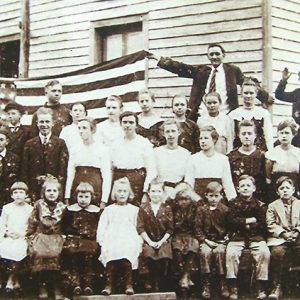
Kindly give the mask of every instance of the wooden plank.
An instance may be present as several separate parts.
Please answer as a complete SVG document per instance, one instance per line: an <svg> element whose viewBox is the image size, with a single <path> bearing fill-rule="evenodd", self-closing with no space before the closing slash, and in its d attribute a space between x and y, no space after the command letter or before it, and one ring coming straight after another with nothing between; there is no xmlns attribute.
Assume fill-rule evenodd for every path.
<svg viewBox="0 0 300 300"><path fill-rule="evenodd" d="M54 68L48 67L47 69L43 68L39 69L30 69L29 72L29 77L46 76L57 75L67 72L75 71L86 66L87 65L75 65L73 66L68 66L52 67Z"/></svg>
<svg viewBox="0 0 300 300"><path fill-rule="evenodd" d="M59 26L46 28L38 29L34 29L33 28L32 33L34 36L53 35L63 33L71 32L84 31L82 30L88 31L90 27L90 23L88 21L86 22L82 22L78 23L70 24Z"/></svg>
<svg viewBox="0 0 300 300"><path fill-rule="evenodd" d="M237 29L241 30L254 29L261 29L261 18L254 18L252 19L244 20L222 21L213 23L208 26L203 26L205 23L198 25L190 25L178 27L164 29L160 29L150 30L149 35L149 39L156 39L168 37L169 38L173 37L184 36L188 34L191 35L200 33L203 34L208 34L217 32L221 33L222 32L231 32Z"/></svg>
<svg viewBox="0 0 300 300"><path fill-rule="evenodd" d="M284 29L273 26L272 35L275 37L282 38L286 40L297 41L299 41L300 33L298 32L289 31L288 29Z"/></svg>
<svg viewBox="0 0 300 300"><path fill-rule="evenodd" d="M289 2L285 0L275 0L277 1L273 1L272 5L277 8L284 9L284 10L293 12L300 13L300 7L299 2L297 3Z"/></svg>
<svg viewBox="0 0 300 300"><path fill-rule="evenodd" d="M80 30L82 31L77 30L79 31L70 32L66 32L53 35L37 36L35 36L33 32L32 34L31 45L42 44L44 45L48 43L48 44L53 43L67 41L77 40L77 42L83 39L89 38L89 31L85 30Z"/></svg>
<svg viewBox="0 0 300 300"><path fill-rule="evenodd" d="M276 26L277 28L288 29L290 31L299 32L299 30L300 22L297 22L289 20L278 18L273 18L273 26Z"/></svg>
<svg viewBox="0 0 300 300"><path fill-rule="evenodd" d="M6 13L17 10L20 10L20 1L16 1L14 2L8 3L5 1L1 2L6 4L1 4L0 9L1 7L1 13Z"/></svg>
<svg viewBox="0 0 300 300"><path fill-rule="evenodd" d="M0 37L3 36L7 36L12 35L19 34L20 28L19 30L18 22L16 19L16 24L13 26L8 26L5 28L0 28Z"/></svg>
<svg viewBox="0 0 300 300"><path fill-rule="evenodd" d="M15 9L16 10L10 11L5 11L5 9L4 8L0 15L0 25L3 26L7 24L8 25L9 25L9 21L13 20L20 17L21 13L21 8L20 6Z"/></svg>
<svg viewBox="0 0 300 300"><path fill-rule="evenodd" d="M300 51L298 52L289 51L288 49L279 49L273 48L272 55L273 53L273 58L279 60L283 59L284 60L287 62L293 63L298 62L298 66L299 65L300 59Z"/></svg>
<svg viewBox="0 0 300 300"><path fill-rule="evenodd" d="M201 12L201 13L196 12L194 15L185 16L187 15L172 18L162 19L151 19L149 22L149 27L151 30L156 29L165 28L169 28L188 25L186 24L193 25L202 24L206 22L216 22L221 20L225 21L232 20L244 19L246 17L247 19L259 16L261 11L260 7L256 7L252 8L247 8L242 11L238 10L231 10L212 13L211 12L205 13ZM193 8L191 11L194 12Z"/></svg>
<svg viewBox="0 0 300 300"><path fill-rule="evenodd" d="M164 49L159 49L159 52L156 52L157 55L162 56L176 57L179 56L193 55L206 56L207 52L207 44L200 44L196 45L189 45L177 47L168 48ZM226 52L226 56L232 53L233 54L239 51L245 52L261 50L262 49L261 40L257 40L253 41L243 41L231 42L227 42L221 43Z"/></svg>
<svg viewBox="0 0 300 300"><path fill-rule="evenodd" d="M67 40L57 41L54 43L48 43L46 47L45 44L46 43L34 44L34 47L31 48L31 54L38 53L39 53L62 50L71 49L75 49L83 47L88 47L89 39L87 38L80 38L82 39L72 40Z"/></svg>
<svg viewBox="0 0 300 300"><path fill-rule="evenodd" d="M299 51L299 42L286 40L281 38L275 37L273 36L272 40L273 46L273 48L282 49L289 49L290 51L297 52Z"/></svg>
<svg viewBox="0 0 300 300"><path fill-rule="evenodd" d="M63 49L65 50L60 49L56 50L39 52L31 53L31 59L30 57L31 62L43 60L55 59L63 57L67 59L71 57L86 56L90 55L89 54L89 48L87 47L76 47L78 48Z"/></svg>
<svg viewBox="0 0 300 300"><path fill-rule="evenodd" d="M188 15L198 13L205 12L209 12L213 13L222 11L231 10L234 6L237 10L241 10L245 8L254 7L260 7L260 0L250 1L243 1L228 0L224 1L206 1L196 8L193 4L192 6L186 5L182 6L178 8L171 8L161 9L157 8L153 11L151 11L151 19L162 19Z"/></svg>
<svg viewBox="0 0 300 300"><path fill-rule="evenodd" d="M293 62L295 63L289 62L287 63L283 57L282 60L273 60L273 69L276 68L278 70L282 70L286 67L288 67L289 71L296 73L298 73L299 69L299 62Z"/></svg>
<svg viewBox="0 0 300 300"><path fill-rule="evenodd" d="M130 296L122 294L120 295L110 295L109 298L110 300L159 300L176 300L176 294L173 292L170 292L166 293L156 293L140 294L130 295ZM92 296L79 296L72 298L75 300L103 300L108 298L107 296L94 295Z"/></svg>
<svg viewBox="0 0 300 300"><path fill-rule="evenodd" d="M149 51L161 48L167 48L177 46L196 45L200 42L207 45L211 43L235 42L243 40L249 41L253 40L262 39L262 34L261 30L253 29L241 31L237 30L232 30L231 34L215 32L208 35L203 35L199 34L193 35L188 35L184 37L178 37L159 39L149 39Z"/></svg>
<svg viewBox="0 0 300 300"><path fill-rule="evenodd" d="M281 8L278 8L273 6L272 11L272 16L281 18L294 21L297 22L299 21L299 13L292 11L287 11Z"/></svg>
<svg viewBox="0 0 300 300"><path fill-rule="evenodd" d="M68 57L67 59L64 57L59 58L51 60L43 60L30 62L30 68L33 69L48 68L52 67L67 66L84 65L88 65L88 58L89 57L85 56L77 57Z"/></svg>

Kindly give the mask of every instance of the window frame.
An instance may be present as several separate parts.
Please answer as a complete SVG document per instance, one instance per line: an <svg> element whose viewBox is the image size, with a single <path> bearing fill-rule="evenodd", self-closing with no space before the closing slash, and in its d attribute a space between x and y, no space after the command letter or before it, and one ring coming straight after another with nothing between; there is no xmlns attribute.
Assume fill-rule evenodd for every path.
<svg viewBox="0 0 300 300"><path fill-rule="evenodd" d="M99 32L103 32L111 30L116 30L121 29L124 24L124 27L128 27L132 24L136 24L141 23L142 27L142 32L144 39L143 43L144 45L143 50L149 50L148 19L148 15L144 15L134 15L115 18L91 22L90 31L90 57L89 61L90 65L97 64L103 62L103 57L104 57L102 40L100 36Z"/></svg>
<svg viewBox="0 0 300 300"><path fill-rule="evenodd" d="M16 34L14 34L0 37L0 45L5 43L14 42L19 42L19 61L17 67L17 74L16 72L17 77L19 76L20 62L20 51L21 45L20 34L18 33ZM5 77L1 75L0 77Z"/></svg>

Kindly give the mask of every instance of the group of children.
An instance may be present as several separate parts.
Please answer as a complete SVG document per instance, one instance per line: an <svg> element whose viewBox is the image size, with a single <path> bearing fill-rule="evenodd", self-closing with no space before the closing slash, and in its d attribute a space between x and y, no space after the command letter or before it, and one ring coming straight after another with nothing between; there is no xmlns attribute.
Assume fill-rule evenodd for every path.
<svg viewBox="0 0 300 300"><path fill-rule="evenodd" d="M81 103L73 104L70 114L74 123L57 129L60 139L53 134L54 120L52 109L60 116L58 104L38 109L36 116L38 135L28 141L17 139L16 135L22 127L20 120L23 112L21 107L13 102L5 107L10 124L0 123L0 183L1 195L0 257L8 278L5 288L7 293L19 293L21 288L19 277L29 259L30 269L38 282L38 299L47 299L49 291L53 289L55 300L64 299L61 283L62 272L68 274L68 283L73 295L94 294L94 280L101 273L97 263L98 258L105 270L106 282L101 294L110 295L114 290L121 272L124 283L124 292L129 295L134 293L132 271L137 268L146 291L160 291L159 278L172 267L179 287L186 291L192 286L195 261L200 265L202 287L201 294L204 299L211 298L210 279L213 273L219 277L221 296L238 299L237 280L240 258L244 248L250 249L255 262L257 299L267 299L266 280L272 281L269 299L277 300L281 293L281 283L286 253L298 251L298 238L300 218L300 202L297 198L300 155L300 150L291 144L296 131L295 123L288 120L279 123L277 146L273 147L270 116L266 109L253 105L258 91L256 83L250 78L245 80L242 89L243 106L225 115L219 109L221 101L218 92L207 93L204 98L208 113L199 117L198 124L186 118L187 100L183 95L176 95L171 102L175 119L163 121L154 112L155 98L148 90L140 91L138 100L143 113L122 112L123 106L120 96L110 96L105 102L109 119L96 125L95 121L86 115L85 105ZM61 94L60 84L55 81L45 87L50 93Z"/></svg>

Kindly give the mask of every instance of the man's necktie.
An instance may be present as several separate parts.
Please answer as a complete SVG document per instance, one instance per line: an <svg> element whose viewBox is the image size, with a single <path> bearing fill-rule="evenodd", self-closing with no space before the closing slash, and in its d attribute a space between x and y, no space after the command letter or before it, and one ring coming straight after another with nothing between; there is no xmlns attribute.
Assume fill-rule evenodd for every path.
<svg viewBox="0 0 300 300"><path fill-rule="evenodd" d="M3 164L2 159L3 161L3 157L0 153L0 176L2 176L3 172Z"/></svg>
<svg viewBox="0 0 300 300"><path fill-rule="evenodd" d="M43 137L43 145L46 146L47 144L47 137Z"/></svg>
<svg viewBox="0 0 300 300"><path fill-rule="evenodd" d="M209 93L217 91L216 90L216 84L215 80L216 78L216 74L217 70L214 68L212 71L212 75L210 84L209 89Z"/></svg>

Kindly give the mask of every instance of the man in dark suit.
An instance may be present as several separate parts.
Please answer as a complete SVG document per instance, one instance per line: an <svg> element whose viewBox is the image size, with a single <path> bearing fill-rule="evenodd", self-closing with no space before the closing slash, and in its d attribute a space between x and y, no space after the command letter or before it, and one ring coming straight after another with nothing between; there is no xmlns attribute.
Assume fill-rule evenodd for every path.
<svg viewBox="0 0 300 300"><path fill-rule="evenodd" d="M19 175L20 161L19 157L15 154L6 148L9 141L9 137L10 135L8 130L4 129L0 129L0 213L1 213L3 205L8 203L10 200L10 188L13 183L18 180Z"/></svg>
<svg viewBox="0 0 300 300"><path fill-rule="evenodd" d="M25 143L29 138L30 133L29 128L22 125L20 121L23 114L24 114L24 107L15 102L11 102L6 105L6 106L4 110L7 114L9 123L8 122L8 126L10 131L10 137L9 142L7 146L7 149L13 152L19 156L21 159L23 152Z"/></svg>
<svg viewBox="0 0 300 300"><path fill-rule="evenodd" d="M42 107L37 110L37 126L39 130L38 136L26 142L24 149L22 162L21 175L22 180L27 183L34 201L40 198L41 185L42 185L46 175L50 174L56 177L62 185L62 195L65 188L66 176L68 160L68 151L65 142L52 134L53 120L52 109Z"/></svg>
<svg viewBox="0 0 300 300"><path fill-rule="evenodd" d="M296 88L295 90L288 92L285 91L286 86L291 75L291 74L287 68L285 68L282 73L282 78L279 83L275 91L275 97L280 100L285 102L289 102L292 103L292 116L297 124L300 125L300 88ZM293 145L300 148L300 127L297 134L294 137L292 141ZM300 80L300 72L299 70L298 77L299 82Z"/></svg>
<svg viewBox="0 0 300 300"><path fill-rule="evenodd" d="M189 118L196 121L198 117L198 110L204 95L210 92L217 92L220 94L222 101L220 108L223 112L227 113L232 110L238 107L238 102L237 85L242 85L244 76L240 68L234 65L226 63L222 63L225 57L225 50L220 44L212 44L208 46L208 58L212 65L189 65L175 61L167 57L161 57L158 63L158 66L173 73L177 73L180 77L193 78L193 82L189 102L189 106L191 110L189 114ZM270 104L274 102L266 91L260 89L257 97L261 101Z"/></svg>

